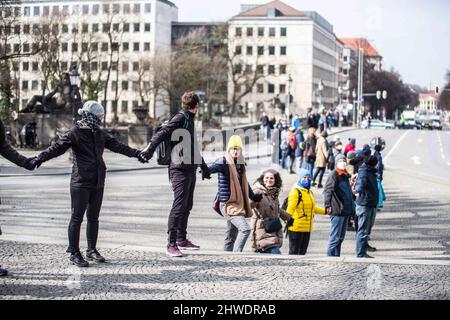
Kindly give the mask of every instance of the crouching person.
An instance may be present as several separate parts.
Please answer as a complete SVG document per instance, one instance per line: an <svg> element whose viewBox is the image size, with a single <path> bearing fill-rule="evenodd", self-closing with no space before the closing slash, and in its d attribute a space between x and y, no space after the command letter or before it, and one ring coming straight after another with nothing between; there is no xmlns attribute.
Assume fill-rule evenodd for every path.
<svg viewBox="0 0 450 320"><path fill-rule="evenodd" d="M282 241L283 237L282 227L280 218L288 224L292 220L291 216L280 207L279 196L282 185L282 180L279 173L274 170L270 169L263 172L254 185L253 190L255 194L261 194L263 199L258 203L252 203L253 207L253 215L251 221L252 248L257 252L276 254L281 254Z"/></svg>
<svg viewBox="0 0 450 320"><path fill-rule="evenodd" d="M220 209L227 221L227 226L226 237L224 247L224 251L242 252L248 238L251 230L246 218L250 218L252 214L250 199L258 203L262 198L261 194L254 194L248 182L246 172L246 166L242 152L243 146L241 138L236 135L231 136L227 147L227 151L224 156L215 161L212 165L208 166L211 174L218 173L219 177L219 193Z"/></svg>
<svg viewBox="0 0 450 320"><path fill-rule="evenodd" d="M288 196L287 211L292 217L294 220L293 225L288 228L289 234L289 254L298 255L306 255L310 239L310 235L313 229L314 214L325 214L325 208L318 207L315 202L314 196L311 190L311 174L309 170L303 169L299 173L299 180L297 185L293 187Z"/></svg>
<svg viewBox="0 0 450 320"><path fill-rule="evenodd" d="M87 210L87 227L86 232L88 248L86 254L88 260L99 262L105 262L105 258L97 251L97 242L99 226L99 214L102 205L106 167L102 156L105 148L130 157L138 157L140 151L126 146L99 127L104 117L104 109L102 105L94 101L87 101L79 112L82 118L52 146L38 155L34 162L38 168L42 163L62 155L71 147L73 152L73 166L70 186L71 202L71 218L68 230L69 245L67 252L71 254L70 261L80 267L86 267L90 265L81 254L79 246L80 230L84 215Z"/></svg>

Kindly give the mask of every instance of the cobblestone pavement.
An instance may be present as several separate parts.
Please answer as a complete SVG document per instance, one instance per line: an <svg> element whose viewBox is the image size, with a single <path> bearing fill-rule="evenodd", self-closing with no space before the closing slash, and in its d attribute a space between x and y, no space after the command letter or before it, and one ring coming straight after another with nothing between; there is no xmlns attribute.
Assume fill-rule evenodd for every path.
<svg viewBox="0 0 450 320"><path fill-rule="evenodd" d="M0 278L0 299L151 299L155 300L166 299L206 300L211 299L270 300L375 299L414 299L427 300L450 299L450 274L448 266L434 265L411 265L323 262L306 261L301 258L289 258L279 259L265 256L261 257L233 255L201 255L195 254L182 258L170 258L161 253L153 252L121 250L105 250L101 252L108 258L108 263L92 265L88 268L81 269L70 265L68 259L62 258L65 247L57 245L43 244L29 244L17 242L0 242L0 261L9 267L12 272L8 277Z"/></svg>

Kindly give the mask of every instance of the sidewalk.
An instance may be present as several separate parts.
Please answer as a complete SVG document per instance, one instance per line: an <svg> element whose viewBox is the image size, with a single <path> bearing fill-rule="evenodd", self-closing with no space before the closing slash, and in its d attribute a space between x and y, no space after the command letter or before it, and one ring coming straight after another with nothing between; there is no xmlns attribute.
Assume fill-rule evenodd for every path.
<svg viewBox="0 0 450 320"><path fill-rule="evenodd" d="M71 174L72 162L70 159L70 152L68 151L59 157L49 161L36 170L31 172L23 168L18 167L2 157L0 157L0 176L27 175L56 175ZM135 158L131 158L105 150L103 157L107 167L107 172L113 172L137 170L160 169L164 167L157 165L155 159L150 160L148 164L142 164ZM245 147L244 154L248 155L249 159L263 158L271 156L272 152L270 145L263 143L258 144L253 143ZM213 148L210 146L203 153L206 162L212 162L223 154L223 151L208 151ZM32 157L39 154L40 150L17 150L26 157ZM355 129L352 127L344 127L340 128L333 128L329 134L332 135Z"/></svg>

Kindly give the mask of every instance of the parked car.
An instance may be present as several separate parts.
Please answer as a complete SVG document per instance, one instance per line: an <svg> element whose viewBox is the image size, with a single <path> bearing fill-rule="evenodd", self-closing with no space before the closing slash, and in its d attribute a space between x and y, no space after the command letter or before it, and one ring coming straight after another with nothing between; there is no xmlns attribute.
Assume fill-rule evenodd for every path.
<svg viewBox="0 0 450 320"><path fill-rule="evenodd" d="M394 129L394 125L388 122L384 122L380 120L376 119L372 119L370 123L370 128L379 129ZM361 122L361 128L368 128L368 120L366 119Z"/></svg>
<svg viewBox="0 0 450 320"><path fill-rule="evenodd" d="M432 116L430 120L430 123L431 129L442 130L442 125L441 120L439 116Z"/></svg>

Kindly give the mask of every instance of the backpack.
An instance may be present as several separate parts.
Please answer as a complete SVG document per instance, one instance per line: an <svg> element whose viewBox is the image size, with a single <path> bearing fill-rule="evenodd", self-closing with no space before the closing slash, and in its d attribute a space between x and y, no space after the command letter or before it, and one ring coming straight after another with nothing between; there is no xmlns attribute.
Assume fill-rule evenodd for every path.
<svg viewBox="0 0 450 320"><path fill-rule="evenodd" d="M297 145L297 143L295 135L291 135L293 136L288 137L288 141L291 149L294 150L296 149Z"/></svg>
<svg viewBox="0 0 450 320"><path fill-rule="evenodd" d="M156 151L156 160L159 166L160 165L170 165L171 161L172 144L171 137L172 136L169 136L161 142L157 147L155 151ZM168 120L164 121L161 125L157 127L155 133L159 132L162 128L169 124L170 122L178 113ZM180 111L180 113L182 113L184 117L184 121L183 128L187 129L189 124L188 119L188 115L187 117L186 113Z"/></svg>
<svg viewBox="0 0 450 320"><path fill-rule="evenodd" d="M288 206L288 198L290 197L286 197L284 200L281 208L286 211ZM302 200L302 194L300 190L296 188L296 189L298 193L298 198L297 207Z"/></svg>

